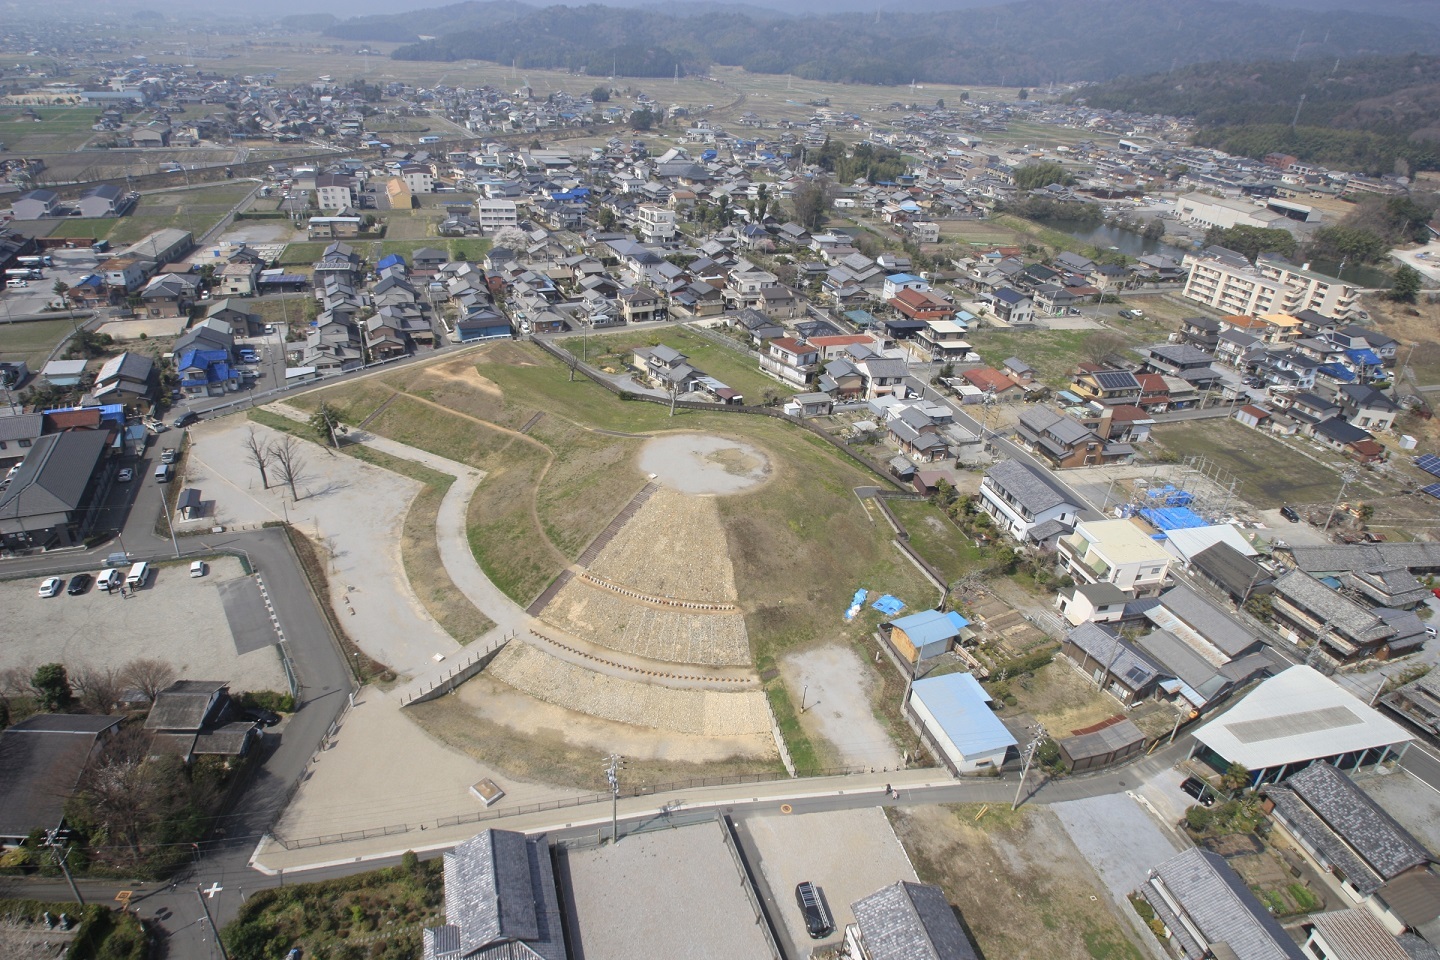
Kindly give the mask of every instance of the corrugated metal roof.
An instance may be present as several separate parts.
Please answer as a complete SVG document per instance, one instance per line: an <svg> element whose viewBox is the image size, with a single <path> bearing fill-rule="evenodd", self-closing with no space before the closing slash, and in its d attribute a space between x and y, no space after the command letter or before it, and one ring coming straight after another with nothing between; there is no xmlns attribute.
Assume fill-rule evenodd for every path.
<svg viewBox="0 0 1440 960"><path fill-rule="evenodd" d="M989 706L990 697L970 673L962 673L924 679L912 684L912 696L919 699L934 718L944 733L962 754L984 753L1016 745L1017 741Z"/></svg>

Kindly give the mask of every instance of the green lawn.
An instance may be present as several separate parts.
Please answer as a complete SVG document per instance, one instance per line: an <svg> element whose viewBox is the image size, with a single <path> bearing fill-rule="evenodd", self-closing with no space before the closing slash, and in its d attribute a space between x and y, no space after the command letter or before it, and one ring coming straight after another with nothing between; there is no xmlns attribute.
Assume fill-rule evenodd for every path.
<svg viewBox="0 0 1440 960"><path fill-rule="evenodd" d="M323 254L325 249L331 241L307 241L288 243L279 256L278 261L279 266L312 266Z"/></svg>
<svg viewBox="0 0 1440 960"><path fill-rule="evenodd" d="M567 340L566 347L578 353L586 351L599 362L612 369L631 362L634 348L664 344L686 355L693 367L740 391L748 403L760 403L768 392L786 397L796 392L793 388L760 372L756 360L734 349L720 345L691 331L678 328Z"/></svg>
<svg viewBox="0 0 1440 960"><path fill-rule="evenodd" d="M100 112L100 107L91 105L75 106L44 106L32 108L42 119L38 122L23 118L24 106L0 106L0 142L4 142L9 153L14 156L42 153L64 153L77 150L97 134L90 129Z"/></svg>
<svg viewBox="0 0 1440 960"><path fill-rule="evenodd" d="M1099 331L1085 330L1007 330L984 327L972 332L969 338L975 350L989 366L999 368L1010 356L1019 357L1034 368L1037 378L1053 387L1062 388L1068 383L1077 364L1086 360L1085 343Z"/></svg>
<svg viewBox="0 0 1440 960"><path fill-rule="evenodd" d="M908 532L910 545L922 557L939 571L947 582L953 581L982 566L985 558L981 552L938 507L928 501L891 500L886 503Z"/></svg>
<svg viewBox="0 0 1440 960"><path fill-rule="evenodd" d="M1261 508L1274 508L1286 503L1306 504L1331 502L1339 490L1339 474L1326 463L1339 461L1339 455L1300 452L1292 443L1279 440L1229 419L1195 421L1157 425L1151 436L1164 450L1173 452L1182 458L1201 456L1241 479L1235 496ZM1362 483L1351 487L1351 496L1362 496L1371 493Z"/></svg>
<svg viewBox="0 0 1440 960"><path fill-rule="evenodd" d="M32 373L39 373L39 367L49 353L62 338L73 332L75 328L71 320L62 316L62 319L7 323L0 323L0 358L7 360L25 360L30 366Z"/></svg>

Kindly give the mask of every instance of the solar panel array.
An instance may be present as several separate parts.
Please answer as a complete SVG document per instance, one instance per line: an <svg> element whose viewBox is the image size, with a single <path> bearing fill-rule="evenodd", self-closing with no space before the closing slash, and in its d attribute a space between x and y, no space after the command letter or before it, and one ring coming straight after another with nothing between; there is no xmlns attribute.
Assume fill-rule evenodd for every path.
<svg viewBox="0 0 1440 960"><path fill-rule="evenodd" d="M1122 371L1100 371L1094 375L1100 388L1107 390L1134 388L1138 386L1138 382L1132 373Z"/></svg>
<svg viewBox="0 0 1440 960"><path fill-rule="evenodd" d="M1440 456L1432 454L1425 454L1415 459L1415 465L1421 469L1435 476L1440 476Z"/></svg>
<svg viewBox="0 0 1440 960"><path fill-rule="evenodd" d="M1420 492L1431 496L1437 499L1440 499L1440 483L1434 483L1421 488Z"/></svg>

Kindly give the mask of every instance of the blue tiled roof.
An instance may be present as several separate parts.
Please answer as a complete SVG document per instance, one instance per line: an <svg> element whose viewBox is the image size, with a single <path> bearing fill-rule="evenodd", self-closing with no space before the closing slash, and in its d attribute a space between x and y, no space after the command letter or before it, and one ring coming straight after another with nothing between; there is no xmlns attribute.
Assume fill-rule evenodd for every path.
<svg viewBox="0 0 1440 960"><path fill-rule="evenodd" d="M957 636L970 622L956 612L943 613L935 610L918 612L892 621L892 626L902 630L916 646L923 646Z"/></svg>
<svg viewBox="0 0 1440 960"><path fill-rule="evenodd" d="M912 696L923 704L948 738L964 755L984 753L1016 745L1017 741L989 706L990 697L971 674L961 673L923 679L912 684Z"/></svg>

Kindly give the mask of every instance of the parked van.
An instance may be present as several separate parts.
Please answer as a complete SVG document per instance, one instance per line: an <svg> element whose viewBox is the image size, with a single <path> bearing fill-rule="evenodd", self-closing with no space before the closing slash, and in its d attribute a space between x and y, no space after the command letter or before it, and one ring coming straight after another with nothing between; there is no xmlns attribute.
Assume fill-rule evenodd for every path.
<svg viewBox="0 0 1440 960"><path fill-rule="evenodd" d="M27 288L29 285L29 281L22 279L8 279L6 283L7 289L16 289Z"/></svg>
<svg viewBox="0 0 1440 960"><path fill-rule="evenodd" d="M165 483L169 481L173 474L173 465L166 463L162 463L157 465L154 471L154 477L157 483Z"/></svg>
<svg viewBox="0 0 1440 960"><path fill-rule="evenodd" d="M113 568L109 568L96 574L96 581L95 585L97 589L105 592L109 592L118 588L123 581L122 576L119 571Z"/></svg>
<svg viewBox="0 0 1440 960"><path fill-rule="evenodd" d="M147 563L142 561L137 563L132 566L125 580L125 585L132 590L137 589L145 585L150 571Z"/></svg>

